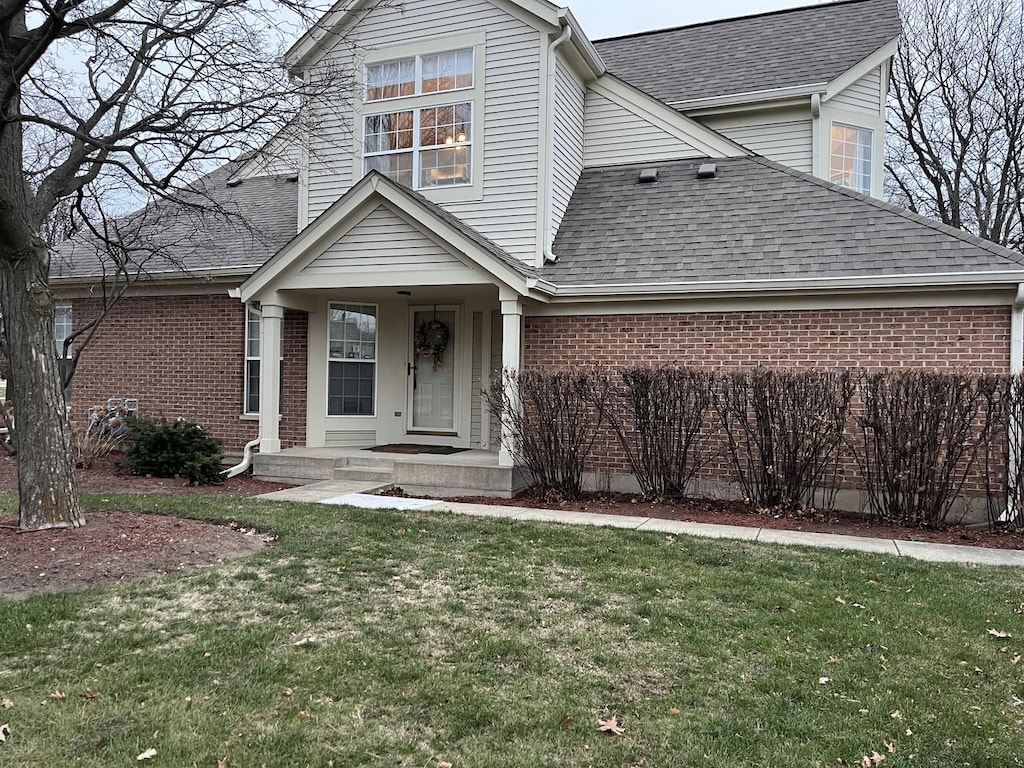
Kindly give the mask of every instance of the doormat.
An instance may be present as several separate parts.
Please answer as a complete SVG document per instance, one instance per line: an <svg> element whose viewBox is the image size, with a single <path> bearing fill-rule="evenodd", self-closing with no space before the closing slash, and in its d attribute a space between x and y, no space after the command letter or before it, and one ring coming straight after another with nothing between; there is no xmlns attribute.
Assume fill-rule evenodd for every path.
<svg viewBox="0 0 1024 768"><path fill-rule="evenodd" d="M423 454L446 455L459 453L470 449L456 447L408 444L389 444L362 449L375 452L410 454Z"/></svg>

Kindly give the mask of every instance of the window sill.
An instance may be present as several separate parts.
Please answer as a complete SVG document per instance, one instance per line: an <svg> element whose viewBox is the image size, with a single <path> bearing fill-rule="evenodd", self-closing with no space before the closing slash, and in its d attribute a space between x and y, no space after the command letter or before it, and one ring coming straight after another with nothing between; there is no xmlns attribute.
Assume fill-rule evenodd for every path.
<svg viewBox="0 0 1024 768"><path fill-rule="evenodd" d="M261 419L259 414L244 413L239 416L240 421L248 421L257 422ZM278 414L278 421L281 421L282 415Z"/></svg>

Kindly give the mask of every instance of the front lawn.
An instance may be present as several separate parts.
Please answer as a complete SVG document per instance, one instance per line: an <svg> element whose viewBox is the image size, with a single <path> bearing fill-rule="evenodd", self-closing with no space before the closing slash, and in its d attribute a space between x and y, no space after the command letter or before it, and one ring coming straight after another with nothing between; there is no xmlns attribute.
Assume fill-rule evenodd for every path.
<svg viewBox="0 0 1024 768"><path fill-rule="evenodd" d="M109 497L86 499L91 508L156 511L254 524L280 533L279 545L231 564L107 588L0 603L0 721L11 729L0 749L0 766L169 766L495 766L738 767L877 765L1020 767L1024 756L1024 575L1019 570L935 565L886 557L668 537L657 534L519 523L420 513L393 513L219 498ZM614 717L621 735L598 730Z"/></svg>

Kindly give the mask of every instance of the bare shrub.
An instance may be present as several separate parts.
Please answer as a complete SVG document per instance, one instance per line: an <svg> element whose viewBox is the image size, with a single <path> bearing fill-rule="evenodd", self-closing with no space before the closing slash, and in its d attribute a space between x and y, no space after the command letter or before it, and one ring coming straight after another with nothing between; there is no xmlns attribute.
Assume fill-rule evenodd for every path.
<svg viewBox="0 0 1024 768"><path fill-rule="evenodd" d="M987 436L983 458L983 470L987 502L988 520L990 527L1024 528L1024 376L1019 374L1011 376L987 376L980 388L987 416Z"/></svg>
<svg viewBox="0 0 1024 768"><path fill-rule="evenodd" d="M881 519L901 525L937 528L943 526L968 478L976 471L979 452L984 451L990 430L982 377L920 370L867 373L860 382L864 409L856 418L860 440L855 452L874 513Z"/></svg>
<svg viewBox="0 0 1024 768"><path fill-rule="evenodd" d="M653 498L681 498L687 495L691 481L710 459L709 416L713 411L716 374L690 367L635 367L622 371L608 403L607 419L618 438L632 471L644 495Z"/></svg>
<svg viewBox="0 0 1024 768"><path fill-rule="evenodd" d="M854 393L854 377L850 371L781 371L759 368L729 372L721 375L717 408L726 439L727 455L737 481L746 497L756 505L793 511L809 508L831 509L835 500L840 451Z"/></svg>
<svg viewBox="0 0 1024 768"><path fill-rule="evenodd" d="M125 434L103 433L73 430L72 443L73 459L76 467L88 469L98 460L107 456L116 450L120 450L124 442Z"/></svg>
<svg viewBox="0 0 1024 768"><path fill-rule="evenodd" d="M506 371L483 394L488 407L498 418L510 441L505 447L513 453L531 476L532 485L543 491L554 491L568 498L578 498L582 492L582 476L602 423L609 387L608 377L600 373L579 369Z"/></svg>

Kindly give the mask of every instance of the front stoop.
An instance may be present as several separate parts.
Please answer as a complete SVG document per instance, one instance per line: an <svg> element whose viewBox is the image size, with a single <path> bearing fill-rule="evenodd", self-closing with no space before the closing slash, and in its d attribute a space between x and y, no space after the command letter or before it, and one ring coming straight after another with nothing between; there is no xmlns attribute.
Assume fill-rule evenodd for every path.
<svg viewBox="0 0 1024 768"><path fill-rule="evenodd" d="M395 485L410 494L446 497L469 496L494 496L508 499L527 486L520 469L497 466L497 456L480 451L472 455L458 454L451 456L380 454L350 449L317 449L295 448L275 454L256 454L253 463L253 474L257 479L296 485L303 485L330 480L374 483L381 487Z"/></svg>

